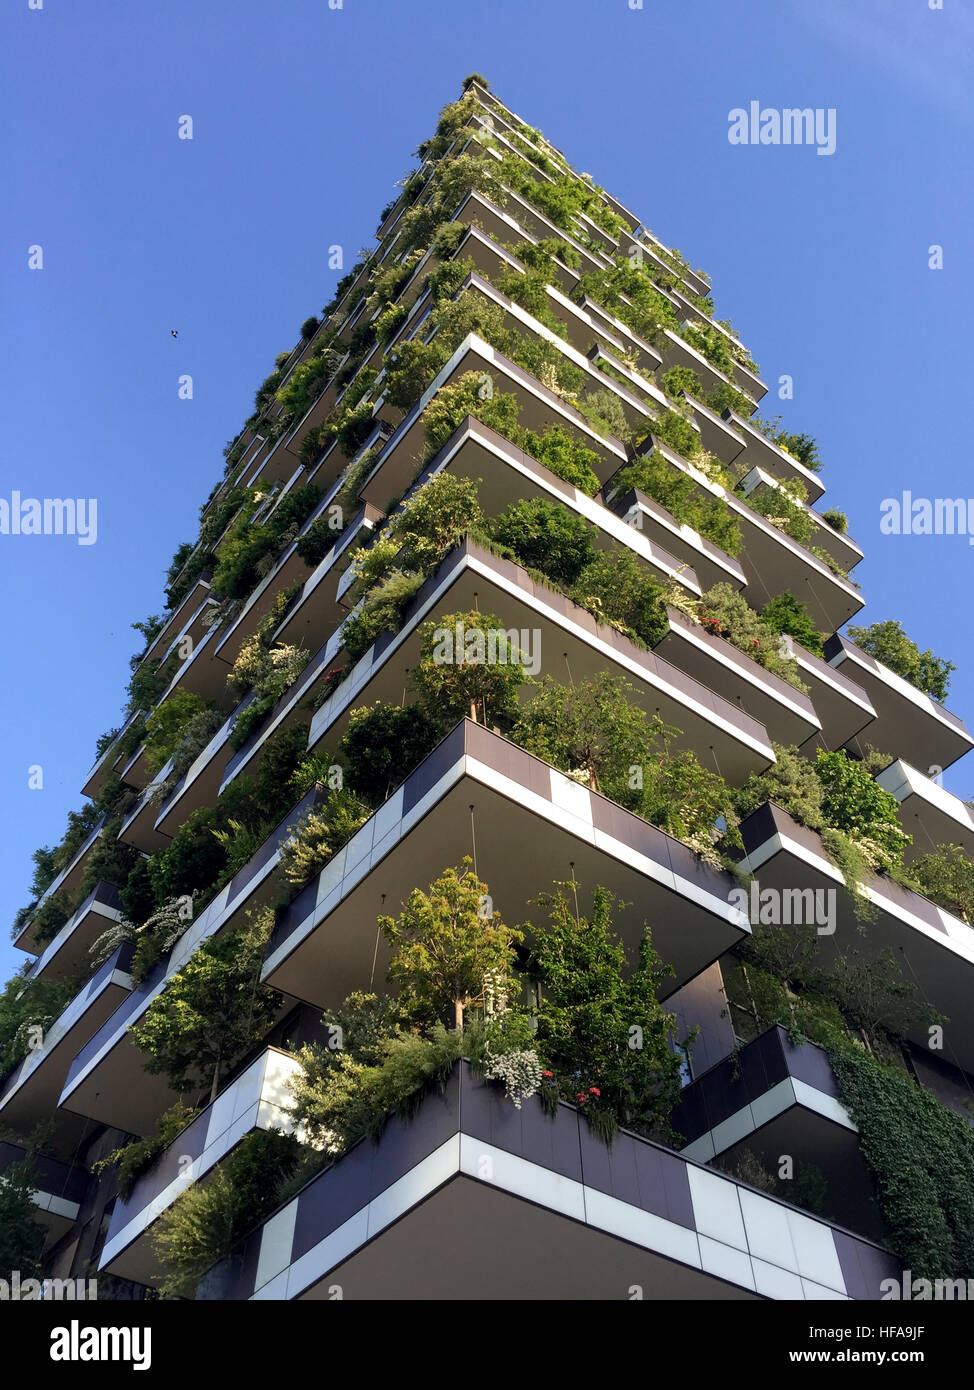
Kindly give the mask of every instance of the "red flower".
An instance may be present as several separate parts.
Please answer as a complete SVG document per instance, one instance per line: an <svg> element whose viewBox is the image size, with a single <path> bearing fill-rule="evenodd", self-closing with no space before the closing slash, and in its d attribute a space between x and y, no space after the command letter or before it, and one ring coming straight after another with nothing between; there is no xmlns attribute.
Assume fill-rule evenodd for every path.
<svg viewBox="0 0 974 1390"><path fill-rule="evenodd" d="M589 1087L589 1093L598 1097L600 1097L601 1093L600 1089L596 1087Z"/></svg>
<svg viewBox="0 0 974 1390"><path fill-rule="evenodd" d="M585 1093L577 1093L577 1099L580 1103L584 1103L587 1101L587 1097Z"/></svg>
<svg viewBox="0 0 974 1390"><path fill-rule="evenodd" d="M553 1076L553 1072L549 1070L542 1071L542 1076L546 1078L550 1078Z"/></svg>

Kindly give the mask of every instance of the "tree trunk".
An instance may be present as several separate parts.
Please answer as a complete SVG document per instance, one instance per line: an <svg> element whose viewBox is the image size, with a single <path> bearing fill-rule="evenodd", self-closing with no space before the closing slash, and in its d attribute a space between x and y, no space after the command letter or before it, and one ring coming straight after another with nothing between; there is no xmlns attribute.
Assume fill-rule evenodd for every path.
<svg viewBox="0 0 974 1390"><path fill-rule="evenodd" d="M220 1063L218 1059L215 1065L210 1094L210 1103L215 1101L217 1094L220 1077Z"/></svg>
<svg viewBox="0 0 974 1390"><path fill-rule="evenodd" d="M471 700L470 705L470 717L473 722L478 722L477 715L477 700Z"/></svg>
<svg viewBox="0 0 974 1390"><path fill-rule="evenodd" d="M462 1032L463 1028L463 1024L464 1004L459 1000L454 1000L455 1022L455 1028L458 1032Z"/></svg>

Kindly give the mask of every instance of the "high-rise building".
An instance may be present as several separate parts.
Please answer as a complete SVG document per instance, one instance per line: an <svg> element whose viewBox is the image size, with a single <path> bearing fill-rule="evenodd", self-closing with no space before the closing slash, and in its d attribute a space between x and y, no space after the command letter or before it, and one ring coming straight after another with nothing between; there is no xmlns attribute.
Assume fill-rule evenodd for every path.
<svg viewBox="0 0 974 1390"><path fill-rule="evenodd" d="M154 1289L192 1298L876 1299L891 1282L974 1275L971 1138L974 811L943 788L939 774L972 746L965 724L941 703L950 668L890 623L839 632L865 605L851 573L863 554L824 495L815 440L757 415L767 387L731 326L716 320L709 281L473 77L419 153L419 165L381 216L375 246L274 366L202 512L199 537L174 555L164 618L146 623L124 726L104 736L63 844L37 859L39 898L19 915L15 942L33 961L7 992L0 1027L3 1200L33 1214L5 1255L24 1277L98 1279L100 1297L141 1298Z"/></svg>

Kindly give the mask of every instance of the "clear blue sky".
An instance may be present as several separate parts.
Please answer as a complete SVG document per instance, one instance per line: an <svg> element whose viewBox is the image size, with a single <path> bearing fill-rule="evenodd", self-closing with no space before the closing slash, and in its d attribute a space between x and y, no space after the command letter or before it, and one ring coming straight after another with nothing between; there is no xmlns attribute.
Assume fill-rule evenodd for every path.
<svg viewBox="0 0 974 1390"><path fill-rule="evenodd" d="M176 545L196 535L199 506L222 471L221 449L251 410L254 390L308 315L328 301L339 273L326 269L326 247L339 242L352 263L418 145L470 70L484 73L499 96L713 278L718 316L731 318L770 382L791 373L796 398L782 407L788 425L819 437L830 504L843 508L868 559L856 571L868 600L865 622L896 615L916 641L958 662L949 705L974 721L974 678L968 656L974 551L963 538L881 538L879 500L907 488L923 496L974 495L964 409L970 398L974 16L960 0L931 12L927 0L648 0L635 12L626 0L346 1L340 12L317 0L46 0L6 0L0 31L5 216L0 231L3 416L1 495L98 498L98 543L82 548L69 537L0 537L4 667L0 703L4 821L0 914L3 979L21 956L6 945L6 925L27 898L32 848L59 840L102 731L116 723L137 638L128 625L162 608L162 579ZM754 100L766 106L837 108L837 151L729 145L728 111ZM962 796L974 796L974 758L945 779ZM27 270L28 246L44 246L44 270ZM193 374L194 400L177 399L179 374ZM927 269L930 244L944 245L944 270ZM44 767L44 790L27 790L29 765ZM177 140L178 118L193 117L195 139Z"/></svg>

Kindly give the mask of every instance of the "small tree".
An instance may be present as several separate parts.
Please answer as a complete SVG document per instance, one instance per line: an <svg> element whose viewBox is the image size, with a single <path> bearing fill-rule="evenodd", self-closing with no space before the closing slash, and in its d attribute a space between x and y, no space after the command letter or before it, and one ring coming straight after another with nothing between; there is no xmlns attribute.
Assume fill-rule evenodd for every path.
<svg viewBox="0 0 974 1390"><path fill-rule="evenodd" d="M656 992L672 969L664 966L652 946L648 928L644 930L636 970L629 970L623 945L612 929L613 895L599 886L593 892L591 917L578 915L575 883L558 883L554 894L542 894L537 900L549 919L535 931L530 969L539 986L536 1044L546 1068L553 1072L559 1096L581 1106L590 1124L608 1140L620 1121L644 1132L668 1132L668 1117L680 1092L682 1061L675 1039L676 1019L660 1006Z"/></svg>
<svg viewBox="0 0 974 1390"><path fill-rule="evenodd" d="M478 713L485 724L490 719L513 718L516 712L518 691L527 678L518 655L497 615L468 611L448 614L425 624L421 634L420 659L412 677L422 706L440 729L449 728L466 715L478 723Z"/></svg>
<svg viewBox="0 0 974 1390"><path fill-rule="evenodd" d="M642 805L642 768L651 762L669 731L658 716L651 717L629 701L636 693L634 687L621 676L606 676L565 687L546 677L538 694L525 706L511 736L519 745L569 774L582 773L589 787L636 811Z"/></svg>
<svg viewBox="0 0 974 1390"><path fill-rule="evenodd" d="M172 1088L183 1094L210 1085L210 1101L216 1098L221 1076L245 1051L262 1040L282 1005L282 995L258 981L273 916L269 910L238 929L205 941L151 1004L142 1021L132 1032L136 1044L148 1057L144 1067L151 1075L165 1074Z"/></svg>
<svg viewBox="0 0 974 1390"><path fill-rule="evenodd" d="M462 871L447 868L426 891L414 889L397 920L383 915L378 924L394 952L387 975L390 983L399 985L401 1008L414 1022L427 1026L440 1022L462 1031L466 1007L483 996L486 979L508 979L513 969L516 945L523 939L520 931L506 926L498 913L490 910L486 885L471 871L469 858L464 858Z"/></svg>
<svg viewBox="0 0 974 1390"><path fill-rule="evenodd" d="M899 805L894 796L876 783L865 766L842 752L828 752L819 749L814 767L822 788L822 812L826 825L843 832L854 842L872 868L886 872L901 866L904 847L913 841L900 826Z"/></svg>

